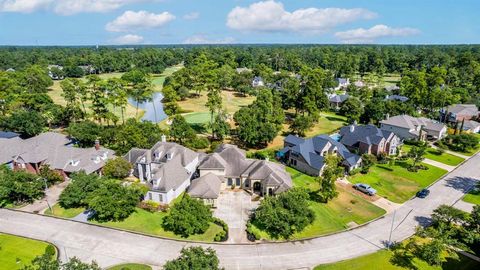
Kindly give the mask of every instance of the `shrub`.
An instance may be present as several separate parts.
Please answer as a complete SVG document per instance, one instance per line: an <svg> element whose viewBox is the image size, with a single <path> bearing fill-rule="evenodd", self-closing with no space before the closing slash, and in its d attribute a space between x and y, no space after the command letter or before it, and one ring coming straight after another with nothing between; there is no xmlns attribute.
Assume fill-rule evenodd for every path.
<svg viewBox="0 0 480 270"><path fill-rule="evenodd" d="M48 245L45 249L45 254L46 254L50 257L51 257L55 256L56 252L57 252L55 247L52 245Z"/></svg>
<svg viewBox="0 0 480 270"><path fill-rule="evenodd" d="M56 183L62 182L64 180L62 176L61 176L59 172L50 169L49 165L45 165L40 168L40 176L47 180L48 185L52 185Z"/></svg>
<svg viewBox="0 0 480 270"><path fill-rule="evenodd" d="M359 168L349 171L349 175L352 176L358 174L360 172L361 172L362 169L360 168Z"/></svg>
<svg viewBox="0 0 480 270"><path fill-rule="evenodd" d="M89 208L95 210L95 219L102 221L121 221L129 217L131 213L135 212L135 208L140 200L141 194L139 189L125 186L115 181L110 180L101 184L99 188L90 193L86 199Z"/></svg>
<svg viewBox="0 0 480 270"><path fill-rule="evenodd" d="M246 225L247 238L251 241L260 240L261 238L260 234L255 230L253 229L252 225L249 220L249 222Z"/></svg>
<svg viewBox="0 0 480 270"><path fill-rule="evenodd" d="M262 160L271 159L271 160L275 159L275 150L267 149L265 150L263 150L252 152L247 153L247 157L249 158L262 159Z"/></svg>
<svg viewBox="0 0 480 270"><path fill-rule="evenodd" d="M151 213L156 212L160 210L160 203L159 203L152 201L149 200L145 201L141 201L138 205L138 207Z"/></svg>
<svg viewBox="0 0 480 270"><path fill-rule="evenodd" d="M222 227L222 231L221 231L215 235L214 241L219 242L223 242L227 240L228 238L228 224L222 220L218 218L214 218L213 221L216 224Z"/></svg>
<svg viewBox="0 0 480 270"><path fill-rule="evenodd" d="M108 160L102 170L105 176L113 178L121 179L125 178L129 176L132 168L132 165L126 160L120 157L119 157L112 159Z"/></svg>
<svg viewBox="0 0 480 270"><path fill-rule="evenodd" d="M162 226L165 230L174 232L174 233L183 237L187 237L194 234L202 234L208 229L213 218L209 207L205 206L201 201L194 199L187 195L185 195L181 201L177 203L171 208L170 212L163 220Z"/></svg>
<svg viewBox="0 0 480 270"><path fill-rule="evenodd" d="M252 220L261 227L265 229L273 238L279 238L281 237L287 239L296 232L302 231L305 227L313 222L315 218L313 210L309 208L309 193L304 189L294 188L275 197L266 197L260 204L252 218Z"/></svg>
<svg viewBox="0 0 480 270"><path fill-rule="evenodd" d="M200 137L198 136L188 140L185 144L186 146L195 149L204 149L208 148L210 143L208 139L204 137Z"/></svg>

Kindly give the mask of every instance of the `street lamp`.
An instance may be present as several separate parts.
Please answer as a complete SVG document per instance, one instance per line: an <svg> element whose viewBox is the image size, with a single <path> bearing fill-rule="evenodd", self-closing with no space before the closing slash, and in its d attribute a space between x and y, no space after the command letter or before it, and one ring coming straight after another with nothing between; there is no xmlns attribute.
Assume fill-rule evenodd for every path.
<svg viewBox="0 0 480 270"><path fill-rule="evenodd" d="M36 180L43 180L45 185L45 200L50 211L53 216L53 210L50 205L48 201L47 195L46 193L48 189L48 186L46 178L43 178L41 177Z"/></svg>

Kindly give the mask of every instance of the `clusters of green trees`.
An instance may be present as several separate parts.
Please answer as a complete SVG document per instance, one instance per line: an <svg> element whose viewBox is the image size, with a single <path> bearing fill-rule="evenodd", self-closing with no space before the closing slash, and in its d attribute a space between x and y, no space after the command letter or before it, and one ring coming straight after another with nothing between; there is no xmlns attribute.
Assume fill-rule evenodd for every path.
<svg viewBox="0 0 480 270"><path fill-rule="evenodd" d="M72 182L67 186L60 196L59 201L59 205L67 209L84 207L95 211L93 218L100 221L120 221L126 219L130 214L134 212L137 205L146 192L143 186L136 185L124 186L119 181L112 179L104 178L94 174L88 175L82 172L71 175Z"/></svg>
<svg viewBox="0 0 480 270"><path fill-rule="evenodd" d="M58 182L63 181L63 178L57 173L53 171L47 166L43 166L40 170L40 174L38 175L33 174L26 171L14 171L5 166L0 166L0 208L10 204L19 205L26 203L30 203L37 199L42 198L45 194L45 189L50 186Z"/></svg>
<svg viewBox="0 0 480 270"><path fill-rule="evenodd" d="M473 150L475 150L480 142L480 139L476 136L472 134L468 134L467 133L463 134L449 135L440 142L437 144L441 147L445 147L450 149L454 151L467 152Z"/></svg>
<svg viewBox="0 0 480 270"><path fill-rule="evenodd" d="M183 237L187 237L191 235L204 233L209 227L211 222L213 221L213 217L209 207L203 204L203 202L192 198L186 194L181 201L174 204L169 213L163 220L162 226L166 230L174 232L174 233Z"/></svg>
<svg viewBox="0 0 480 270"><path fill-rule="evenodd" d="M161 129L158 125L148 121L138 121L134 119L128 119L124 124L113 126L104 126L91 121L85 121L71 124L66 130L68 134L78 142L81 147L89 147L94 145L96 139L99 139L102 145L114 150L120 155L126 153L131 149L135 147L142 148L150 148L161 139L162 134L166 134L166 131Z"/></svg>
<svg viewBox="0 0 480 270"><path fill-rule="evenodd" d="M315 218L313 210L309 208L309 194L306 189L294 188L277 196L269 196L262 200L259 207L255 211L251 218L250 223L265 231L274 238L282 238L287 239L291 237L294 233L302 231L305 227L313 222Z"/></svg>
<svg viewBox="0 0 480 270"><path fill-rule="evenodd" d="M165 270L183 270L187 269L196 270L217 270L224 269L219 267L219 260L214 249L210 248L205 249L201 247L197 246L192 246L194 247L183 248L180 253L179 257L166 263L163 268Z"/></svg>
<svg viewBox="0 0 480 270"><path fill-rule="evenodd" d="M467 213L448 205L441 205L432 213L432 225L425 227L418 227L416 235L425 241L419 241L415 238L411 238L407 243L401 244L397 244L393 246L394 255L391 260L397 261L401 260L403 265L407 264L416 257L424 261L433 266L441 266L445 261L446 254L452 257L457 257L457 249L469 250L478 255L480 252L480 206L475 206L471 213Z"/></svg>

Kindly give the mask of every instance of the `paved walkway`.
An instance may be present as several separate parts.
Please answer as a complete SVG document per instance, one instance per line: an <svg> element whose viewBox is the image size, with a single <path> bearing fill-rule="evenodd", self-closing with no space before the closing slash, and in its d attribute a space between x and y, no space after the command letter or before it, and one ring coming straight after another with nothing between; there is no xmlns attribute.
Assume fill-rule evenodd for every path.
<svg viewBox="0 0 480 270"><path fill-rule="evenodd" d="M371 201L371 203L385 210L386 210L387 213L390 213L394 211L402 206L402 204L395 203L386 199L382 197L380 197L380 198L374 201Z"/></svg>
<svg viewBox="0 0 480 270"><path fill-rule="evenodd" d="M214 210L214 215L227 223L229 227L229 238L226 243L249 243L246 234L246 224L252 211L258 207L259 202L251 202L251 195L244 191L232 191L226 190L221 192L217 202L217 209Z"/></svg>
<svg viewBox="0 0 480 270"><path fill-rule="evenodd" d="M445 149L444 148L445 153L448 153L462 158L467 159L471 157L469 156L468 156L461 154L457 152L452 151ZM431 147L436 149L440 148L432 144L430 144Z"/></svg>
<svg viewBox="0 0 480 270"><path fill-rule="evenodd" d="M65 181L63 182L50 187L51 188L47 189L45 197L39 200L37 200L33 203L23 207L19 209L27 212L37 213L41 213L42 214L48 209L48 205L49 204L52 208L54 204L56 204L58 200L60 195L65 188L69 183L69 181Z"/></svg>
<svg viewBox="0 0 480 270"><path fill-rule="evenodd" d="M449 172L453 171L456 167L457 166L451 166L440 162L425 158L422 162L426 163L427 164L447 170Z"/></svg>
<svg viewBox="0 0 480 270"><path fill-rule="evenodd" d="M475 205L464 201L462 200L460 200L453 205L453 206L463 211L470 213Z"/></svg>

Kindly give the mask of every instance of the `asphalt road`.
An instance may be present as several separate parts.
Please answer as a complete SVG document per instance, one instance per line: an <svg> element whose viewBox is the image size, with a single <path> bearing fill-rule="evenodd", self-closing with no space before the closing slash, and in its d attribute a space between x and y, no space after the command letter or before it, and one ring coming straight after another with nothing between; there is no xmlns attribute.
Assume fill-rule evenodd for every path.
<svg viewBox="0 0 480 270"><path fill-rule="evenodd" d="M301 269L310 268L316 265L347 259L374 252L384 247L390 236L390 229L394 228L390 239L397 242L413 235L416 225L429 223L429 216L434 209L442 204L452 205L474 186L475 182L480 179L480 155L478 154L432 186L430 195L425 199L416 198L407 202L394 212L365 226L348 231L310 240L293 242L234 245L218 244L202 245L212 247L217 250L221 263L226 269ZM103 267L125 262L136 262L159 266L167 260L177 257L182 247L196 244L156 238L49 217L1 209L0 214L0 232L4 232L47 241L59 246L61 258L76 256L85 261L95 260Z"/></svg>

